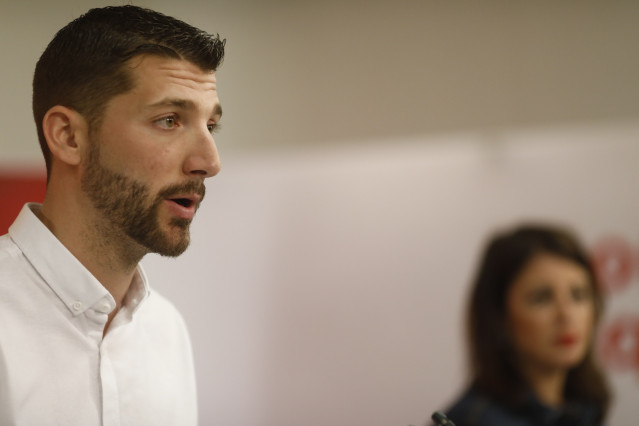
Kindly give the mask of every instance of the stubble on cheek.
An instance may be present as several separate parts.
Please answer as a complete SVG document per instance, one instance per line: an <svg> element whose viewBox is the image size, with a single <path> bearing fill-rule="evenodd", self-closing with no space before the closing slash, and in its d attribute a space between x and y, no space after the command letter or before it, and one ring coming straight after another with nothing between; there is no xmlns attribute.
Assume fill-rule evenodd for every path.
<svg viewBox="0 0 639 426"><path fill-rule="evenodd" d="M167 256L177 256L186 250L190 242L189 227L191 220L176 218L171 218L165 225L168 229L163 230L160 214L161 207L168 192L184 190L184 186L176 186L163 189L157 196L153 196L148 186L125 175L111 170L101 164L99 158L99 148L93 147L88 154L81 186L95 207L114 229L102 231L123 234L128 236L151 252ZM188 185L187 190L194 190Z"/></svg>

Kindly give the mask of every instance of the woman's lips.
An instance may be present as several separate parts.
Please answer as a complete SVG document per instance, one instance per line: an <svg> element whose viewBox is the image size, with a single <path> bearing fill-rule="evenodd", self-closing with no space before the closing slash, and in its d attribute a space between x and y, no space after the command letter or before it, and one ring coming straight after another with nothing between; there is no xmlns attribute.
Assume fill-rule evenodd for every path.
<svg viewBox="0 0 639 426"><path fill-rule="evenodd" d="M572 334L565 334L563 335L562 335L556 339L555 343L560 346L571 346L578 342L576 341L578 340L576 336Z"/></svg>

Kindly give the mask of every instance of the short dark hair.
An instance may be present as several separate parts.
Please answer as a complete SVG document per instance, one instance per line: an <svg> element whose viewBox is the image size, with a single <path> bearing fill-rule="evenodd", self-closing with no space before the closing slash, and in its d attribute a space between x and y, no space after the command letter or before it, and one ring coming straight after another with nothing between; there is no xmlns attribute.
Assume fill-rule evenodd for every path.
<svg viewBox="0 0 639 426"><path fill-rule="evenodd" d="M573 233L564 227L544 224L524 224L512 229L498 232L488 241L472 286L467 316L470 367L474 386L498 401L512 408L516 408L523 403L528 388L516 365L512 346L508 337L506 319L506 296L510 287L527 264L538 254L552 254L575 262L586 270L590 280L595 308L595 325L599 322L603 307L603 301L596 274L586 251ZM597 406L603 419L607 411L610 395L604 376L594 361L592 342L583 361L568 372L564 394L567 399L576 400Z"/></svg>
<svg viewBox="0 0 639 426"><path fill-rule="evenodd" d="M223 60L225 40L220 40L219 35L212 35L179 20L155 11L130 5L94 8L68 24L57 33L37 62L33 82L33 93L32 106L40 143L47 169L47 176L50 175L51 154L43 133L42 122L47 110L56 105L63 105L81 113L92 127L99 125L101 115L107 102L115 96L127 92L134 84L125 64L133 57L146 54L186 60L193 63L205 71L215 71Z"/></svg>

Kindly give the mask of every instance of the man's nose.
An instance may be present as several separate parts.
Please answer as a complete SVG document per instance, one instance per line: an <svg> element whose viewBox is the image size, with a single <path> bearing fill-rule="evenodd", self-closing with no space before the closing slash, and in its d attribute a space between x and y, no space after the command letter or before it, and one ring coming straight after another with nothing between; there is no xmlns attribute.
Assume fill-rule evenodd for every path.
<svg viewBox="0 0 639 426"><path fill-rule="evenodd" d="M204 131L199 131L194 133L189 151L184 163L184 173L192 177L201 177L205 178L214 176L220 171L221 163L216 144L212 135L205 126Z"/></svg>

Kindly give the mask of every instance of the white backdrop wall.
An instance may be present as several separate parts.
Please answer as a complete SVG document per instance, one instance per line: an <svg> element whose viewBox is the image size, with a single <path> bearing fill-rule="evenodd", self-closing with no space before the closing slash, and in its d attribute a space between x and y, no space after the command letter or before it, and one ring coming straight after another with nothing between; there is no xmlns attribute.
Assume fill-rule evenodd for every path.
<svg viewBox="0 0 639 426"><path fill-rule="evenodd" d="M495 229L529 219L556 222L572 227L591 248L610 235L620 236L633 247L639 247L639 204L633 196L638 180L639 122L618 125L521 129L486 135L477 133L380 141L375 145L226 156L224 171L209 184L207 199L193 227L193 245L186 254L173 262L153 256L145 261L156 288L169 295L182 310L192 330L197 363L203 424L231 426L423 425L432 411L446 406L464 386L465 378L462 320L468 284L485 237ZM619 362L607 366L616 394L610 425L632 425L638 415L639 283L636 272L628 285L608 295L609 304L602 330L623 316L634 321L609 349Z"/></svg>
<svg viewBox="0 0 639 426"><path fill-rule="evenodd" d="M223 426L422 425L434 409L444 407L461 389L465 381L462 318L468 283L485 236L495 228L527 219L554 220L573 226L594 249L613 236L620 250L608 250L607 271L617 280L602 329L603 353L616 394L610 425L634 425L639 414L638 393L639 205L635 197L639 155L639 57L635 53L639 38L639 3L630 1L596 2L430 2L338 1L315 2L271 1L181 1L148 0L135 2L176 16L228 38L226 61L218 74L225 118L218 140L224 164L222 173L208 184L208 196L193 226L193 245L182 258L171 260L150 256L144 262L156 288L178 304L192 330L200 394L201 425ZM43 171L30 109L31 74L39 55L57 29L92 6L125 3L93 0L26 1L0 0L0 51L4 59L0 72L0 129L0 171Z"/></svg>

